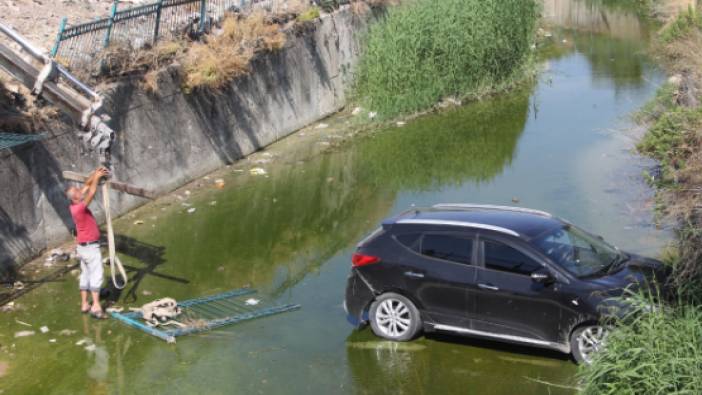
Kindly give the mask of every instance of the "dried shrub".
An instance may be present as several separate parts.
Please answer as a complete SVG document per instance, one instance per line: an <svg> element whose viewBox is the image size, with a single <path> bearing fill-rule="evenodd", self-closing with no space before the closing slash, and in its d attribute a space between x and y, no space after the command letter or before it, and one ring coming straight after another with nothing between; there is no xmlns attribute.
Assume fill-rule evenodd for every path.
<svg viewBox="0 0 702 395"><path fill-rule="evenodd" d="M221 31L217 34L213 34L207 37L205 43L193 45L182 60L185 73L184 89L188 92L199 87L205 87L215 89L220 89L228 82L237 77L248 72L251 59L259 52L280 50L286 42L286 37L279 24L267 22L265 15L261 12L255 12L245 17L229 16L223 21Z"/></svg>

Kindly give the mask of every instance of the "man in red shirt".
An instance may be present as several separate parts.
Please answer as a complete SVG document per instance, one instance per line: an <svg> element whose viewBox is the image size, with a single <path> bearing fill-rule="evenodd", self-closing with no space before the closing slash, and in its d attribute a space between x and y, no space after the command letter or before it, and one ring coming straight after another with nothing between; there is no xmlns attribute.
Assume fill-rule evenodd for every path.
<svg viewBox="0 0 702 395"><path fill-rule="evenodd" d="M65 191L70 202L70 211L76 227L77 254L80 259L81 273L79 283L81 298L81 309L82 313L88 313L97 318L105 318L99 299L99 295L103 279L103 267L99 241L100 237L100 232L94 216L88 207L95 196L100 179L109 175L109 171L103 166L94 171L85 182L82 188L71 186ZM88 301L88 292L92 295L92 308Z"/></svg>

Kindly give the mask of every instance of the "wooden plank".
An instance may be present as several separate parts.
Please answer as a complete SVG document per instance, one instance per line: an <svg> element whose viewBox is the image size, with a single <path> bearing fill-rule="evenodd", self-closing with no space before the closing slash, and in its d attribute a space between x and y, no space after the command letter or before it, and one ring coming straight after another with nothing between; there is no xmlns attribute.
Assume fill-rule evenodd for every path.
<svg viewBox="0 0 702 395"><path fill-rule="evenodd" d="M128 194L145 198L150 199L155 199L157 196L155 192L146 189L122 182L110 180L110 185L112 189L123 192ZM88 177L84 175L71 171L63 171L63 179L79 182L85 182Z"/></svg>

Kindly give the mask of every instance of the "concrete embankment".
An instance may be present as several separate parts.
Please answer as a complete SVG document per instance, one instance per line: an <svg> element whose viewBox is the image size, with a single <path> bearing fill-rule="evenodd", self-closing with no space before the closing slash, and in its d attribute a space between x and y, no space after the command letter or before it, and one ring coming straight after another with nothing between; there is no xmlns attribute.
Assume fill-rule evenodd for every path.
<svg viewBox="0 0 702 395"><path fill-rule="evenodd" d="M136 80L119 82L104 90L107 109L113 119L112 126L118 133L113 149L114 178L163 193L256 151L315 121L334 113L346 105L346 89L359 53L359 38L369 19L356 16L347 7L318 20L301 32L291 34L284 49L258 57L252 62L250 74L237 79L220 92L196 91L187 95L182 92L176 70L172 68L159 74L159 93L144 93ZM49 139L0 153L0 268L9 269L15 264L28 260L47 248L69 239L72 223L63 191L66 185L61 176L63 170L87 172L98 165L98 155L86 151L74 132L74 125L63 123L48 131ZM143 199L114 192L111 205L114 214L122 214L144 203ZM94 211L101 217L100 209Z"/></svg>

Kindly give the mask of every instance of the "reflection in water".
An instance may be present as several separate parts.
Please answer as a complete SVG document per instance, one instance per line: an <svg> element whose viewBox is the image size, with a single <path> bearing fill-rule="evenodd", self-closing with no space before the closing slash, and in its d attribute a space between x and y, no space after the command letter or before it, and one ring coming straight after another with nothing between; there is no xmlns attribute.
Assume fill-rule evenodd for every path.
<svg viewBox="0 0 702 395"><path fill-rule="evenodd" d="M650 30L648 24L638 16L634 5L630 3L628 5L615 8L603 6L606 0L543 0L543 16L546 21L567 29L575 29L580 31L606 34L611 37L622 40L633 41L647 40ZM622 3L615 1L611 3Z"/></svg>
<svg viewBox="0 0 702 395"><path fill-rule="evenodd" d="M523 355L500 351L500 346L492 344L483 345L479 341L453 337L438 341L433 338L418 340L411 343L414 347L407 347L402 343L392 343L364 340L374 336L366 332L353 332L347 339L347 357L354 381L357 394L375 394L382 393L405 394L439 393L456 394L465 393L488 394L564 394L572 392L571 388L573 368L564 368L562 360L530 355L527 349ZM545 389L543 382L556 384Z"/></svg>

